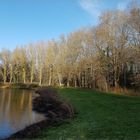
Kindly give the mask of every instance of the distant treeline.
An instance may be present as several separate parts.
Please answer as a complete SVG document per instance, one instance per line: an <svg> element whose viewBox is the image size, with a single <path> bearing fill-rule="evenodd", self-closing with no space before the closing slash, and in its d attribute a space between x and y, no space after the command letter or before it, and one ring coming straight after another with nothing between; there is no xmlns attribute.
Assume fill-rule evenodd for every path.
<svg viewBox="0 0 140 140"><path fill-rule="evenodd" d="M0 78L1 82L20 83L38 83L39 85L60 86L67 86L93 88L107 91L110 89L125 88L129 88L137 90L140 86L140 7L134 1L129 4L129 8L125 11L113 10L115 11L105 11L100 17L99 24L95 27L83 28L74 32L70 33L66 36L62 34L58 40L42 41L35 43L31 43L24 46L20 46L15 48L12 52L8 50L3 49L0 54Z"/></svg>

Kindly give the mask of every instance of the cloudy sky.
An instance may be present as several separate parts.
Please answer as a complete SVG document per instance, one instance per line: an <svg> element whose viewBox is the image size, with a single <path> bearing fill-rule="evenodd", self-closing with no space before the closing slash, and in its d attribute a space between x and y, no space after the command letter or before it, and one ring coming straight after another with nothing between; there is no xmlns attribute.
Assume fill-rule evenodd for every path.
<svg viewBox="0 0 140 140"><path fill-rule="evenodd" d="M31 42L35 42L41 40L46 40L54 38L58 39L57 38L62 34L66 34L79 28L84 27L95 25L98 23L98 18L103 11L106 10L118 9L122 10L126 9L128 4L130 0L0 0L0 48L7 48L12 49L18 45L22 45L27 44Z"/></svg>

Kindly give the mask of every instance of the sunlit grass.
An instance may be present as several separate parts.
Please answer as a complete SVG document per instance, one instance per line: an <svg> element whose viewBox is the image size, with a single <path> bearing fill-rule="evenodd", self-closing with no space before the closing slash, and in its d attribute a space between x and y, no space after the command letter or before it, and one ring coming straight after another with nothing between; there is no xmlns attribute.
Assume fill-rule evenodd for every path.
<svg viewBox="0 0 140 140"><path fill-rule="evenodd" d="M84 139L124 139L129 140L140 139L140 97L133 97L117 95L98 93L100 92L90 90L88 89L67 89L63 88L65 89L58 89L59 92L62 97L73 105L78 113L75 118L75 119L64 123L61 125L53 127L50 127L45 129L39 134L38 139L49 139L47 140L56 139L62 140L65 139L71 140Z"/></svg>

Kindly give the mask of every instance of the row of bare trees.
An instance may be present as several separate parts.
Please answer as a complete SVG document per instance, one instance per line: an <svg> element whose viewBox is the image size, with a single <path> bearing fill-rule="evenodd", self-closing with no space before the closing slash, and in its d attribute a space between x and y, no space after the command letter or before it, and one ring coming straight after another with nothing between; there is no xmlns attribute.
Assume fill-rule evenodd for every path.
<svg viewBox="0 0 140 140"><path fill-rule="evenodd" d="M117 10L113 11L106 11L101 15L99 24L95 27L85 28L79 30L71 33L66 36L62 35L58 40L51 40L47 42L41 41L37 43L31 43L25 46L20 46L15 49L11 52L9 50L3 49L0 54L0 77L1 81L5 82L16 83L37 83L40 85L52 85L82 87L93 88L97 88L108 91L111 88L127 87L136 88L140 86L140 8L136 4L130 7L128 11L121 11Z"/></svg>

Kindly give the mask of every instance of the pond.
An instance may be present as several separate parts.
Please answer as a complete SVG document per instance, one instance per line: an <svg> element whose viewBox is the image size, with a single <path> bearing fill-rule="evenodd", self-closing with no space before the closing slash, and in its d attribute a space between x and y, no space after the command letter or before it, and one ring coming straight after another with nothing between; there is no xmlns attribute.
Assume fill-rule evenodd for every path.
<svg viewBox="0 0 140 140"><path fill-rule="evenodd" d="M12 134L32 124L40 121L45 119L45 117L43 115L33 111L32 108L32 99L36 96L34 92L33 91L16 89L0 89L0 139L8 137Z"/></svg>

